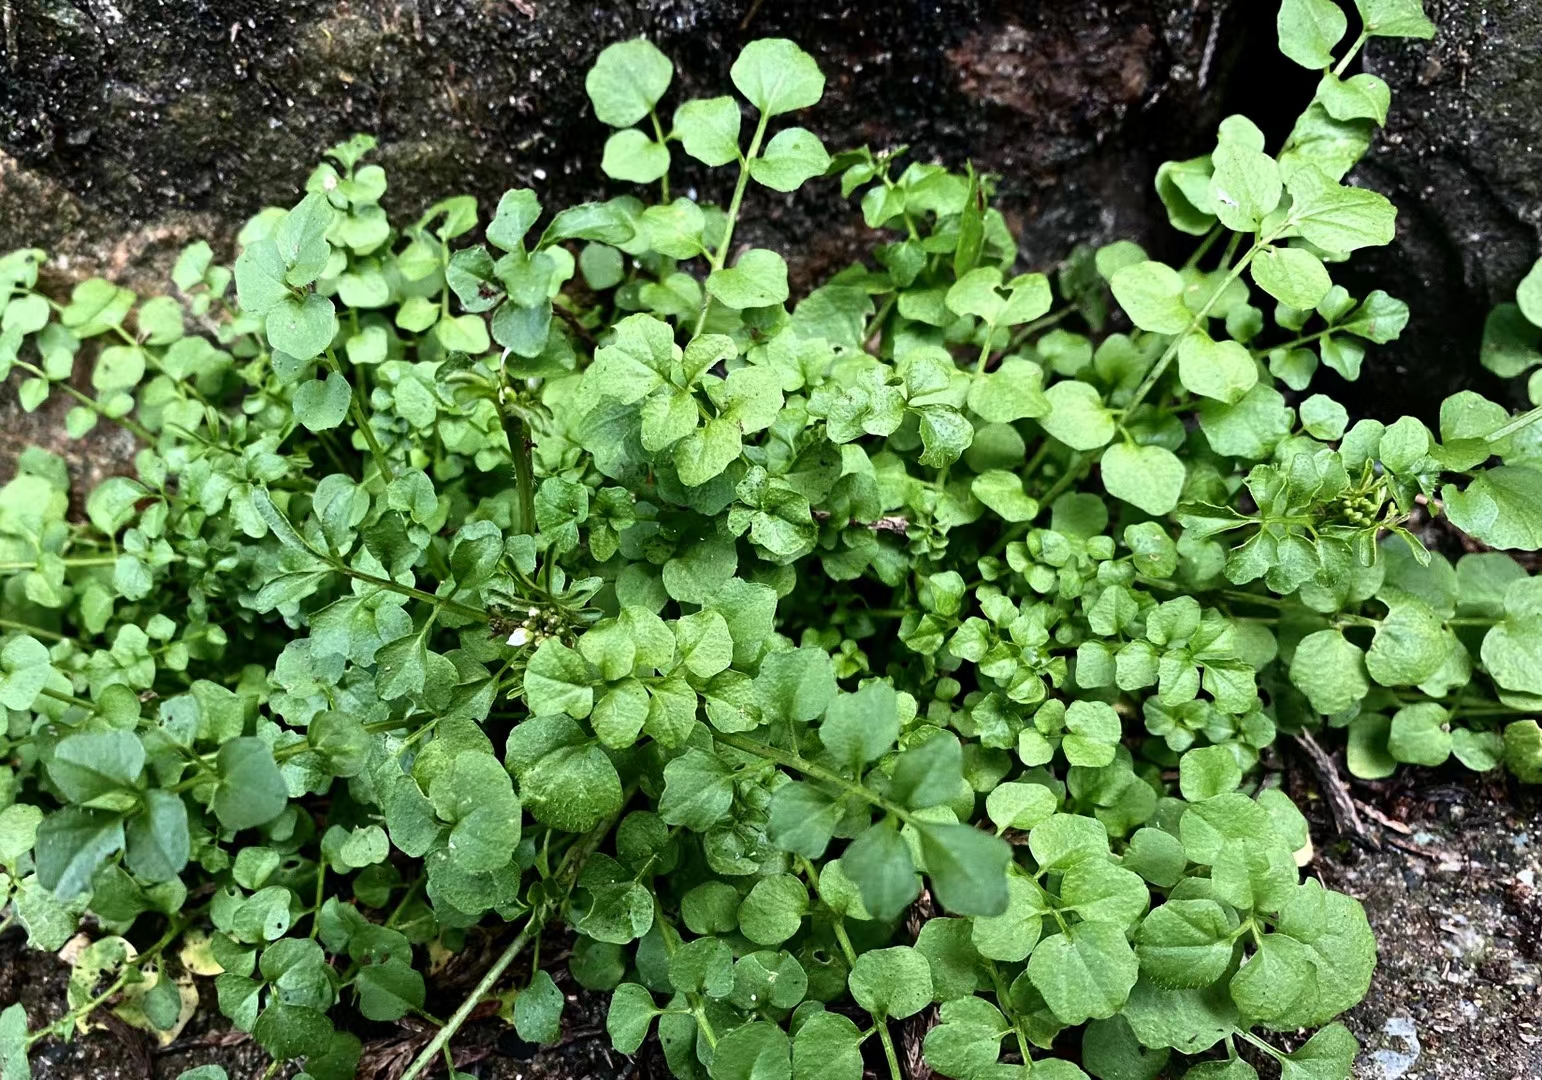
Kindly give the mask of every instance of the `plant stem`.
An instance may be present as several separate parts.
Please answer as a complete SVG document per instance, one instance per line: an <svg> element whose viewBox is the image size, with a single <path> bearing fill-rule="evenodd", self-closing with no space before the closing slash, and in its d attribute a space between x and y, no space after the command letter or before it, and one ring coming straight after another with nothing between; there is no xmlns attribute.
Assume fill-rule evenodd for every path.
<svg viewBox="0 0 1542 1080"><path fill-rule="evenodd" d="M538 935L558 905L548 900L534 908L524 927L408 1068L399 1080L416 1080L435 1060L474 1010L518 956ZM619 810L567 850L553 877L562 879L570 890L585 860L609 833L618 815Z"/></svg>
<svg viewBox="0 0 1542 1080"><path fill-rule="evenodd" d="M1015 349L1027 338L1038 331L1056 325L1075 311L1075 307L1069 303L1051 312L1018 328L1011 337L1002 352L1008 353Z"/></svg>
<svg viewBox="0 0 1542 1080"><path fill-rule="evenodd" d="M712 270L721 270L730 250L734 231L750 176L750 162L756 158L767 128L769 117L762 113L747 151L740 163L740 171L727 213L723 236L716 252L709 256L709 262ZM702 304L692 336L697 338L702 332L712 298L704 293Z"/></svg>
<svg viewBox="0 0 1542 1080"><path fill-rule="evenodd" d="M518 519L515 523L515 532L522 534L534 534L536 527L534 511L534 478L531 445L526 433L526 426L521 418L511 413L505 413L506 435L509 440L516 482Z"/></svg>
<svg viewBox="0 0 1542 1080"><path fill-rule="evenodd" d="M714 732L713 737L720 742L842 789L849 794L908 823L912 818L907 809L876 794L864 786L820 765L805 760L800 757L738 734Z"/></svg>
<svg viewBox="0 0 1542 1080"><path fill-rule="evenodd" d="M78 643L75 638L55 631L49 630L26 623L7 619L0 619L0 629L10 630L27 634L34 637L50 639L62 642Z"/></svg>
<svg viewBox="0 0 1542 1080"><path fill-rule="evenodd" d="M650 107L649 114L658 144L663 147L667 144L656 110ZM670 202L668 173L667 169L660 179L661 193L661 202L665 204Z"/></svg>
<svg viewBox="0 0 1542 1080"><path fill-rule="evenodd" d="M1137 389L1126 406L1126 416L1136 408L1162 377L1177 354L1182 342L1197 329L1203 326L1210 310L1233 281L1239 278L1266 243L1263 237L1259 237L1245 255L1229 272L1226 278L1212 293L1199 312L1194 315L1185 329L1174 337Z"/></svg>
<svg viewBox="0 0 1542 1080"><path fill-rule="evenodd" d="M95 703L71 694L64 693L45 686L38 691L44 697L74 706L83 708L94 712L96 708Z"/></svg>
<svg viewBox="0 0 1542 1080"><path fill-rule="evenodd" d="M1030 1062L1029 1041L1021 1020L1012 1008L1010 991L997 966L993 961L987 960L986 965L991 977L999 1008L1012 1024L1013 1031L1018 1041L1021 1055L1025 1066Z"/></svg>
<svg viewBox="0 0 1542 1080"><path fill-rule="evenodd" d="M363 436L378 470L387 481L394 479L394 472L378 439L365 414L362 399L362 384L356 388L350 380L350 411L356 427ZM329 367L347 380L332 349L328 348L325 355Z"/></svg>
<svg viewBox="0 0 1542 1080"><path fill-rule="evenodd" d="M1486 442L1497 442L1523 429L1542 417L1542 405L1519 414L1508 422L1486 436Z"/></svg>
<svg viewBox="0 0 1542 1080"><path fill-rule="evenodd" d="M141 441L153 445L156 440L156 436L141 424L127 416L116 417L109 414L97 400L77 389L67 382L50 380L44 371L27 362L17 359L12 363L15 367L27 372L63 390L83 405L91 409L104 418L118 424Z"/></svg>

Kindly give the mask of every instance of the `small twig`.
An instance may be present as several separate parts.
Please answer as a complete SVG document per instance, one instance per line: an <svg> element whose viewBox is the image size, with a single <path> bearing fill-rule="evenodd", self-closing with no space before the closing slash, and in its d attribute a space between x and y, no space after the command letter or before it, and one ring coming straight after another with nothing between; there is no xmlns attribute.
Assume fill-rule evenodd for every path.
<svg viewBox="0 0 1542 1080"><path fill-rule="evenodd" d="M597 345L597 340L588 328L584 327L576 315L558 304L553 304L552 309L584 342L592 348Z"/></svg>
<svg viewBox="0 0 1542 1080"><path fill-rule="evenodd" d="M1309 733L1304 732L1293 737L1309 763L1332 815L1338 835L1350 834L1372 847L1379 849L1379 845L1366 829L1361 821L1353 799L1334 762Z"/></svg>

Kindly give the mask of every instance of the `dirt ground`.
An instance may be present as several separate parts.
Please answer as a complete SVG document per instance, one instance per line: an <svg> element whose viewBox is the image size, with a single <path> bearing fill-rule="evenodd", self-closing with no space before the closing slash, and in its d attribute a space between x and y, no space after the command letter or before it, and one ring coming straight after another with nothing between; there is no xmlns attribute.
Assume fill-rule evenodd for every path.
<svg viewBox="0 0 1542 1080"><path fill-rule="evenodd" d="M1330 885L1363 900L1378 938L1381 958L1368 998L1346 1018L1363 1047L1355 1080L1535 1080L1542 1075L1542 896L1537 879L1542 867L1542 793L1455 770L1408 770L1388 782L1351 785L1367 835L1354 841L1338 839L1312 774L1295 758L1286 762L1288 785L1313 822L1317 856L1310 870ZM471 1021L455 1041L457 1067L480 1080L664 1080L668 1075L656 1046L649 1044L635 1060L610 1051L604 1029L604 998L577 988L566 975L561 940L553 937L542 951L569 999L562 1043L550 1049L523 1043L495 1015ZM224 1065L232 1080L260 1080L268 1062L258 1046L220 1022L210 986L204 988L206 1007L171 1047L156 1049L142 1034L122 1026L37 1048L33 1067L36 1080L175 1080L181 1070L213 1061ZM67 969L51 955L26 952L16 930L0 938L0 1004L21 1000L35 1020L62 1012ZM431 1035L427 1028L379 1026L359 1033L367 1045L361 1080L394 1080ZM446 970L429 1005L450 1012L496 949L491 941Z"/></svg>

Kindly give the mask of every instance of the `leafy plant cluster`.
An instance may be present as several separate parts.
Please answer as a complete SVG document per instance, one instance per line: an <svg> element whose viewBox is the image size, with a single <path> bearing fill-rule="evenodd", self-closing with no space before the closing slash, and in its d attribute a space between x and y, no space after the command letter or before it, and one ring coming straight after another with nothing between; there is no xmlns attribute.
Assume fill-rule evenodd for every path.
<svg viewBox="0 0 1542 1080"><path fill-rule="evenodd" d="M1125 243L1076 253L1053 275L1017 272L1018 248L983 176L864 150L834 156L789 116L820 101L825 77L791 41L754 41L731 68L738 96L686 101L660 119L674 67L647 41L609 46L587 78L611 177L660 189L546 212L533 190L508 191L487 222L465 195L393 223L368 137L333 148L296 206L253 218L232 271L202 242L182 254L169 295L147 298L94 278L61 305L36 288L41 251L4 257L0 357L29 409L66 394L71 436L114 421L139 439L132 470L90 490L78 515L62 459L30 449L0 493L0 704L6 709L0 888L34 948L71 946L70 1012L54 1023L0 1013L3 1075L26 1078L29 1047L84 1027L99 1006L170 1041L197 1005L192 975L213 976L222 1013L312 1080L352 1077L370 1027L415 1015L440 1027L406 1076L435 1067L458 1027L528 950L502 1008L525 1040L559 1039L565 997L538 954L543 928L572 928L568 978L610 996L609 1032L617 1051L635 1053L651 1033L682 1080L858 1080L867 1061L900 1077L895 1022L927 1013L926 1063L947 1078L1246 1080L1266 1057L1293 1080L1347 1077L1356 1042L1334 1019L1366 993L1376 948L1360 904L1299 875L1310 850L1305 819L1256 766L1278 731L1347 727L1352 768L1364 776L1447 759L1542 779L1542 599L1535 578L1499 550L1446 559L1420 542L1422 523L1440 514L1487 549L1542 547L1542 446L1533 419L1467 392L1446 401L1438 423L1358 421L1310 385L1319 365L1354 379L1368 347L1395 339L1408 312L1384 292L1350 296L1329 267L1394 235L1392 204L1342 181L1387 114L1386 84L1346 70L1368 37L1432 34L1414 0L1357 0L1364 32L1346 46L1347 16L1330 0L1286 0L1280 47L1323 80L1282 148L1242 116L1225 120L1210 155L1162 166L1156 184L1177 229L1202 239L1181 267ZM871 254L793 303L783 255L734 240L749 186L788 191L833 175L879 239ZM518 926L479 985L445 1018L426 978L453 951ZM736 173L726 211L667 193L673 157ZM1516 310L1538 322L1534 280ZM89 360L91 393L69 380Z"/></svg>

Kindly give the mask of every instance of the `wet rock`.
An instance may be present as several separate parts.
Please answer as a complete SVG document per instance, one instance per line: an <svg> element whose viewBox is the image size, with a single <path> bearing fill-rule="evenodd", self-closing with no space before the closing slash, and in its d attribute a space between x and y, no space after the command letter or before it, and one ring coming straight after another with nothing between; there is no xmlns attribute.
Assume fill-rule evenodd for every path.
<svg viewBox="0 0 1542 1080"><path fill-rule="evenodd" d="M1273 3L1235 0L1107 0L1080 4L993 0L641 0L623 5L551 0L209 0L195 5L84 0L4 0L0 63L0 249L39 243L62 257L66 278L98 270L154 281L189 235L226 240L255 209L291 198L322 149L358 130L377 134L393 185L386 204L408 214L449 192L474 192L488 208L505 187L532 185L552 204L621 191L597 171L605 129L588 113L582 74L605 43L646 33L676 60L680 75L666 106L688 95L722 93L738 45L756 36L791 36L817 55L830 78L826 99L804 119L833 146L909 144L918 157L976 164L1001 175L1001 204L1022 234L1025 264L1049 267L1078 242L1134 236L1163 256L1182 258L1190 241L1169 231L1150 182L1160 161L1204 151L1221 116L1240 110L1257 119L1277 145L1316 81L1276 53ZM1394 85L1392 123L1355 181L1387 191L1402 207L1400 240L1389 250L1363 254L1345 273L1359 291L1380 286L1409 301L1415 319L1400 345L1380 353L1345 399L1360 411L1433 413L1439 398L1462 384L1506 393L1475 364L1482 320L1536 257L1541 220L1542 8L1528 0L1441 0L1434 43L1372 42L1361 62ZM853 211L826 185L788 197L757 191L746 239L795 250L794 281L805 285L861 253L870 241ZM720 173L683 176L705 196L722 198L731 179Z"/></svg>

